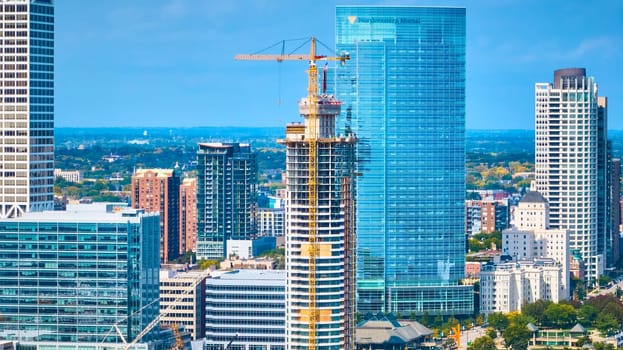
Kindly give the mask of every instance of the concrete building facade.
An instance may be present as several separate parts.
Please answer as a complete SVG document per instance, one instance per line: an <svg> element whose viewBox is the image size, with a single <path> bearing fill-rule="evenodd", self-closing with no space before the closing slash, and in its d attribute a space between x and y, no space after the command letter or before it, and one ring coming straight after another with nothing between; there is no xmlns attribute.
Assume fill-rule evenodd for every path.
<svg viewBox="0 0 623 350"><path fill-rule="evenodd" d="M354 345L355 282L354 259L355 236L354 215L354 200L355 188L354 175L356 138L351 135L336 136L335 122L342 104L331 95L318 95L315 107L305 97L299 101L299 110L306 123L287 125L285 139L278 141L286 146L287 197L286 212L286 349L291 350L304 350L313 346L317 349L352 349ZM316 116L311 118L313 108ZM315 189L309 186L314 181ZM310 155L314 147L316 152Z"/></svg>
<svg viewBox="0 0 623 350"><path fill-rule="evenodd" d="M140 169L135 171L132 177L132 207L144 209L148 212L156 212L160 213L161 226L160 241L160 259L161 263L168 263L180 256L180 188L181 176L179 170L175 169Z"/></svg>
<svg viewBox="0 0 623 350"><path fill-rule="evenodd" d="M161 324L171 326L176 325L190 332L193 340L202 339L205 335L205 296L206 286L205 281L209 276L209 272L201 271L190 271L180 272L169 270L160 270L160 309L167 312L162 314L161 319Z"/></svg>
<svg viewBox="0 0 623 350"><path fill-rule="evenodd" d="M0 98L0 130L2 134L0 141L0 218L16 217L30 211L53 210L54 204L53 192L54 178L54 3L50 0L35 0L31 1L5 0L0 3L0 19L3 53L0 54L2 70L0 83L3 88Z"/></svg>
<svg viewBox="0 0 623 350"><path fill-rule="evenodd" d="M54 177L56 178L60 177L69 182L81 182L83 178L82 173L81 171L77 170L70 170L54 169Z"/></svg>
<svg viewBox="0 0 623 350"><path fill-rule="evenodd" d="M535 170L536 188L549 202L550 228L568 230L569 236L570 248L580 252L587 269L585 279L592 284L603 274L606 263L606 242L608 219L606 212L608 207L607 196L607 116L604 106L600 107L597 84L593 78L586 75L586 70L582 68L568 68L554 71L554 83L536 83L535 88Z"/></svg>
<svg viewBox="0 0 623 350"><path fill-rule="evenodd" d="M523 196L515 210L515 226L510 229L504 230L502 236L502 248L503 254L511 256L514 261L527 261L545 258L553 259L562 269L561 283L563 288L560 293L560 298L565 299L569 298L570 276L570 260L571 252L569 244L569 235L567 230L549 228L549 206L547 200L539 193L535 191L529 191Z"/></svg>
<svg viewBox="0 0 623 350"><path fill-rule="evenodd" d="M530 303L540 300L548 300L556 303L564 299L561 295L562 291L562 268L553 259L542 259L544 260L511 262L497 265L491 264L484 265L480 273L480 313L489 314L495 312L501 312L506 313L514 311L521 311L521 306L526 303Z"/></svg>
<svg viewBox="0 0 623 350"><path fill-rule="evenodd" d="M259 219L258 232L260 235L271 236L284 236L285 220L285 208L260 208L258 217Z"/></svg>
<svg viewBox="0 0 623 350"><path fill-rule="evenodd" d="M235 270L228 272L214 272L210 278L206 279L206 339L205 350L223 350L231 342L233 348L241 350L253 350L257 349L272 350L285 350L285 270Z"/></svg>

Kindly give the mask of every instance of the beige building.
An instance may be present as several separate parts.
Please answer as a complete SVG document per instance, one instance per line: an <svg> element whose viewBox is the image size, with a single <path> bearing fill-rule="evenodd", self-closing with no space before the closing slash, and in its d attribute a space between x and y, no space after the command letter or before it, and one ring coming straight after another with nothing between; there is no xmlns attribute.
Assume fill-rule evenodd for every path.
<svg viewBox="0 0 623 350"><path fill-rule="evenodd" d="M70 171L71 170L54 169L54 176L55 178L60 177L69 182L81 182L83 178L82 174L80 171L76 170Z"/></svg>
<svg viewBox="0 0 623 350"><path fill-rule="evenodd" d="M184 327L186 331L191 333L193 340L203 338L205 333L205 279L209 277L209 272L205 271L192 271L180 272L168 270L160 270L160 299L161 321L161 325Z"/></svg>
<svg viewBox="0 0 623 350"><path fill-rule="evenodd" d="M569 298L569 266L570 248L568 231L563 229L549 229L549 208L547 200L538 192L530 191L524 195L515 211L515 224L512 229L504 230L502 236L503 254L511 256L514 261L519 261L546 258L553 259L562 269L562 287L561 298L565 299Z"/></svg>
<svg viewBox="0 0 623 350"><path fill-rule="evenodd" d="M564 299L562 295L564 288L562 284L562 268L553 259L538 259L540 260L512 262L497 265L489 264L483 266L480 276L480 309L482 313L487 314L494 312L504 312L521 311L521 306L526 303L530 303L540 300L549 300L556 303Z"/></svg>

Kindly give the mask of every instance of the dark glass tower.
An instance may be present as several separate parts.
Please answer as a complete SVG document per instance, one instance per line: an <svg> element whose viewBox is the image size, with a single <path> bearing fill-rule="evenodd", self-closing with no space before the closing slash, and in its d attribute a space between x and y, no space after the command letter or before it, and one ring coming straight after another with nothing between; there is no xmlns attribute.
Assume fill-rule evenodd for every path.
<svg viewBox="0 0 623 350"><path fill-rule="evenodd" d="M341 121L343 127L352 129L360 140L357 154L359 173L357 193L357 278L358 310L363 313L380 311L401 313L458 315L473 313L473 292L471 287L459 285L459 280L464 277L465 248L464 227L465 167L465 8L338 6L336 12L336 47L338 52L348 51L352 59L337 69L335 92L344 104Z"/></svg>
<svg viewBox="0 0 623 350"><path fill-rule="evenodd" d="M257 163L255 155L248 144L228 143L201 143L197 154L198 164L198 180L197 203L198 214L197 239L197 258L219 260L225 257L227 239L251 239L257 232Z"/></svg>

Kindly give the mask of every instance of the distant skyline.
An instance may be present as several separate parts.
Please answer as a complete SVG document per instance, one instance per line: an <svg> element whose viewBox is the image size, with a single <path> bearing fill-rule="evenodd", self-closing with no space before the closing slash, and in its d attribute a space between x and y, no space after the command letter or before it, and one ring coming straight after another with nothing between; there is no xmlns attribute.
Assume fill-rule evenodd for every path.
<svg viewBox="0 0 623 350"><path fill-rule="evenodd" d="M209 0L128 1L114 0L103 2L64 0L55 2L55 75L56 127L102 127L281 126L288 122L303 120L298 115L296 103L306 92L306 64L301 62L254 62L233 60L234 54L256 52L281 40L314 36L330 47L334 47L335 5L356 4L352 1L231 0L220 2ZM600 94L609 98L609 129L623 129L623 70L616 65L623 61L623 2L614 0L589 3L579 0L538 1L534 0L424 1L359 1L364 5L464 6L467 10L467 105L466 126L470 129L534 129L534 83L552 82L554 69L569 67L586 67L588 75L596 77ZM279 53L279 47L269 52Z"/></svg>

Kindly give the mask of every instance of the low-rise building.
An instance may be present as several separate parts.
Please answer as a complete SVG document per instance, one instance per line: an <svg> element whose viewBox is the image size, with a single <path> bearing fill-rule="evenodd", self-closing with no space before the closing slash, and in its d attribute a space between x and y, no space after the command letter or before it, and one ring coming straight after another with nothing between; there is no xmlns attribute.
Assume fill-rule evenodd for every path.
<svg viewBox="0 0 623 350"><path fill-rule="evenodd" d="M203 271L186 271L180 272L172 270L160 270L160 298L161 324L167 326L174 326L183 327L186 331L190 332L193 340L203 338L205 334L205 280L209 276L209 272Z"/></svg>
<svg viewBox="0 0 623 350"><path fill-rule="evenodd" d="M232 258L223 260L220 264L220 269L248 269L267 270L271 270L275 268L277 260L265 257L261 258L246 259L242 259L235 257L237 258Z"/></svg>
<svg viewBox="0 0 623 350"><path fill-rule="evenodd" d="M54 169L54 177L60 177L69 182L80 182L83 180L83 176L81 171L77 170L70 170Z"/></svg>
<svg viewBox="0 0 623 350"><path fill-rule="evenodd" d="M228 272L213 273L211 278L206 279L206 343L205 350L222 350L229 344L239 350L252 350L256 349L271 350L285 350L285 270L236 270Z"/></svg>
<svg viewBox="0 0 623 350"><path fill-rule="evenodd" d="M530 261L520 261L501 264L487 264L483 266L480 275L480 311L484 314L495 312L504 312L521 311L521 306L526 303L530 303L540 300L548 300L556 303L564 299L562 281L563 268L552 259L539 259Z"/></svg>

